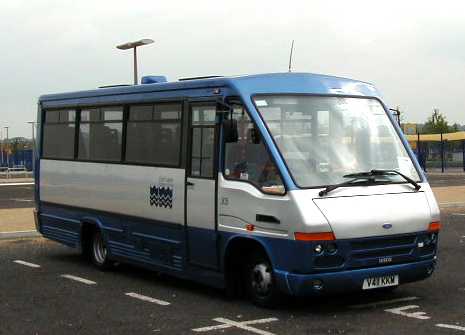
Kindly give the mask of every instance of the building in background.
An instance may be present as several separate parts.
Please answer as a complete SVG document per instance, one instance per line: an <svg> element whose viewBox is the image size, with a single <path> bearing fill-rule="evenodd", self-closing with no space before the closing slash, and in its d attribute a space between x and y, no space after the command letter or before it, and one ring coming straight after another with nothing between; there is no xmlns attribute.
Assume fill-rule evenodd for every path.
<svg viewBox="0 0 465 335"><path fill-rule="evenodd" d="M401 126L403 131L405 135L412 135L417 134L417 124L415 123L403 123Z"/></svg>
<svg viewBox="0 0 465 335"><path fill-rule="evenodd" d="M32 170L32 149L33 145L32 140L22 137L14 137L7 140L3 139L0 146L0 167L7 167L8 164L10 168L20 166L25 168L28 170Z"/></svg>

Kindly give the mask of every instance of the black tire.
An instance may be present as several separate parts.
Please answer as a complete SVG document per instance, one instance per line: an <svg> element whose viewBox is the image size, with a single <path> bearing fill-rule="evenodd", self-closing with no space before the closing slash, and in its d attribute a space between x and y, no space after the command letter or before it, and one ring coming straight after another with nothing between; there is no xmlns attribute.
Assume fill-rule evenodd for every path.
<svg viewBox="0 0 465 335"><path fill-rule="evenodd" d="M107 270L113 267L113 262L109 259L106 244L101 233L99 229L95 229L92 233L89 248L89 254L92 262L98 269L103 270Z"/></svg>
<svg viewBox="0 0 465 335"><path fill-rule="evenodd" d="M246 266L244 275L246 288L248 295L252 302L258 306L268 308L272 308L276 307L283 302L284 295L277 286L272 266L267 256L262 252L257 251L252 254L250 261Z"/></svg>

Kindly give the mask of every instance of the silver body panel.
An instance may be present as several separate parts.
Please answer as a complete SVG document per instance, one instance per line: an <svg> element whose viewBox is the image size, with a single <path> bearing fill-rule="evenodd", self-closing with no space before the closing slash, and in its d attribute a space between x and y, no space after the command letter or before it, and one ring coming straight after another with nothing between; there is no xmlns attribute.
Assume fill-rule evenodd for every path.
<svg viewBox="0 0 465 335"><path fill-rule="evenodd" d="M423 183L420 192L415 192L410 184L402 184L371 186L345 187L336 190L323 197L318 196L319 189L292 191L293 195L303 212L304 222L311 221L313 209L309 210L312 206L317 207L324 216L335 235L337 239L360 238L366 237L391 235L423 231L427 230L431 222L439 219L439 209L429 184ZM304 223L308 228L302 231L313 232L312 223Z"/></svg>
<svg viewBox="0 0 465 335"><path fill-rule="evenodd" d="M337 239L361 238L366 237L391 235L409 233L427 230L430 223L439 219L439 209L433 194L428 184L423 183L421 191L415 193L409 184L386 185L363 187L347 187L336 190L323 198L318 195L319 189L295 190L289 192L284 196L265 195L252 185L244 182L226 180L220 174L219 179L219 230L234 232L241 231L248 234L255 234L283 238L294 239L294 232L324 232L333 231ZM279 220L280 224L256 222L256 214L264 214L274 216ZM255 232L249 232L245 229L247 224L255 224ZM383 228L386 223L392 225L389 229Z"/></svg>
<svg viewBox="0 0 465 335"><path fill-rule="evenodd" d="M186 218L188 227L200 228L214 230L215 228L215 180L209 179L192 178L190 177L186 180L194 184L191 186L187 186L187 200L186 204L187 214Z"/></svg>
<svg viewBox="0 0 465 335"><path fill-rule="evenodd" d="M330 228L325 218L316 206L306 206L305 210L305 214L311 214L305 218L303 215L304 211L299 206L290 192L284 196L272 195L267 195L263 193L250 183L240 181L226 180L220 173L219 178L219 197L218 201L219 205L219 230L234 232L242 231L251 234L255 234L273 237L294 239L293 233L302 223L305 219L309 227L313 231L328 231ZM276 218L281 223L270 223L255 220L257 214L267 215ZM252 233L246 230L246 224L253 224L255 229Z"/></svg>
<svg viewBox="0 0 465 335"><path fill-rule="evenodd" d="M184 225L184 185L185 171L180 169L114 164L95 163L71 161L63 161L43 159L40 162L40 197L41 201L109 212L180 224ZM171 200L172 207L150 205L150 187L159 187L172 188L174 193ZM168 201L171 199L160 199L160 201Z"/></svg>
<svg viewBox="0 0 465 335"><path fill-rule="evenodd" d="M430 210L424 192L419 192L409 193L385 194L376 194L369 196L337 197L333 198L312 199L314 202L327 218L336 237L337 238L356 238L409 233L427 230L428 225L431 221Z"/></svg>
<svg viewBox="0 0 465 335"><path fill-rule="evenodd" d="M439 208L430 187L427 183L423 183L420 192L414 192L409 184L340 188L323 197L318 196L319 189L295 190L287 192L284 196L266 195L249 183L225 179L220 172L218 176L218 231L252 234L287 239L294 239L294 232L324 232L333 231L338 239L342 239L408 233L427 230L429 223L439 219ZM40 195L42 201L127 215L180 224L184 225L184 183L185 173L183 169L163 168L110 164L47 160L41 160ZM215 230L215 181L192 178L195 185L188 193L187 210L187 226L195 228ZM158 207L150 205L150 186L159 185L172 185L173 191L172 208ZM272 216L277 219L279 223L257 221L256 214ZM247 224L254 224L254 231L246 231ZM392 224L391 230L382 228L385 223Z"/></svg>

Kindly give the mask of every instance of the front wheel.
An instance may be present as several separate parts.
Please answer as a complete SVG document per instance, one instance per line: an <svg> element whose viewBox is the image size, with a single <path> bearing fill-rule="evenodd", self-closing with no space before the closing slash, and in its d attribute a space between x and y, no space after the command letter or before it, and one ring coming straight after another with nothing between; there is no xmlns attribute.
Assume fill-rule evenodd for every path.
<svg viewBox="0 0 465 335"><path fill-rule="evenodd" d="M255 252L245 270L245 282L248 294L253 303L259 306L271 308L277 306L282 300L283 296L276 284L275 277L271 263L266 256L260 252Z"/></svg>
<svg viewBox="0 0 465 335"><path fill-rule="evenodd" d="M108 255L106 244L100 231L96 229L92 235L91 252L91 257L92 261L96 267L102 270L109 269L114 264L109 260Z"/></svg>

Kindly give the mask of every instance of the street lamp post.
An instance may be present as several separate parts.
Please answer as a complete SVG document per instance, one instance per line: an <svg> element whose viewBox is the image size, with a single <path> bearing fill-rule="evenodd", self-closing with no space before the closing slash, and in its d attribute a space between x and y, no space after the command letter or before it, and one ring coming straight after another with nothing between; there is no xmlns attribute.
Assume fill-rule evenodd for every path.
<svg viewBox="0 0 465 335"><path fill-rule="evenodd" d="M400 128L401 126L401 118L400 120L401 113L399 107L395 108L397 109L390 108L391 112L392 111L396 113L393 113L396 117L397 122Z"/></svg>
<svg viewBox="0 0 465 335"><path fill-rule="evenodd" d="M137 55L137 50L136 52L137 47L153 43L155 42L151 39L143 39L136 41L132 42L128 42L117 46L115 47L121 50L133 49L134 75L134 85L138 85Z"/></svg>
<svg viewBox="0 0 465 335"><path fill-rule="evenodd" d="M3 154L4 147L2 130L0 127L0 150L1 160L0 167L2 167L4 163L4 152Z"/></svg>
<svg viewBox="0 0 465 335"><path fill-rule="evenodd" d="M35 121L29 121L26 123L31 124L32 138L32 172L34 178L35 172Z"/></svg>
<svg viewBox="0 0 465 335"><path fill-rule="evenodd" d="M6 126L2 128L6 129L6 137L7 149L6 156L7 162L7 166L9 169L9 151L10 147L9 142L9 126Z"/></svg>

